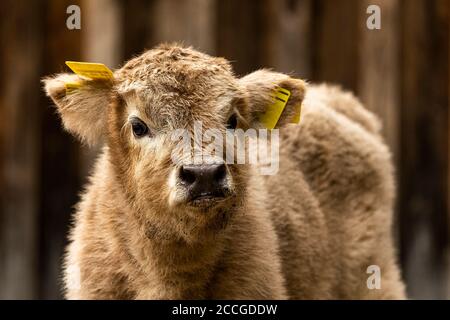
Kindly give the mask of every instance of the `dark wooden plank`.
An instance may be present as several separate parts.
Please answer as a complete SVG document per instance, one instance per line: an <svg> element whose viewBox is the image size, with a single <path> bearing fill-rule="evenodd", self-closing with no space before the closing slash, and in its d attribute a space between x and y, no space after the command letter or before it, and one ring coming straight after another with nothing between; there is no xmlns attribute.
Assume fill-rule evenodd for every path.
<svg viewBox="0 0 450 320"><path fill-rule="evenodd" d="M165 42L180 42L185 45L189 45L195 48L211 54L215 54L215 42L216 0L187 0L183 1L173 0L157 0L154 4L152 12L151 29L154 44Z"/></svg>
<svg viewBox="0 0 450 320"><path fill-rule="evenodd" d="M400 177L400 209L401 255L406 279L411 297L432 298L444 298L445 294L445 256L448 245L449 226L448 215L448 180L448 163L449 111L448 107L449 81L449 4L447 0L428 1L424 0L403 0L401 9L402 23L402 79L401 96L402 100L401 119Z"/></svg>
<svg viewBox="0 0 450 320"><path fill-rule="evenodd" d="M41 22L43 13L40 2L20 2L7 0L0 3L0 39L5 46L1 49L0 60L2 78L0 82L1 138L0 152L2 160L0 182L1 187L0 220L0 299L28 299L37 297L37 261L38 237L37 233L38 213L38 184L40 133L39 90L40 92L39 74L41 54L40 45L43 40Z"/></svg>
<svg viewBox="0 0 450 320"><path fill-rule="evenodd" d="M121 1L120 4L121 19L120 23L122 24L122 48L121 53L122 59L128 59L140 53L145 49L151 47L154 42L152 36L152 32L151 27L153 22L151 21L152 17L152 12L154 9L154 0L131 0L129 1Z"/></svg>
<svg viewBox="0 0 450 320"><path fill-rule="evenodd" d="M235 71L239 75L243 75L262 67L262 52L263 48L262 41L262 36L266 31L267 24L263 20L263 8L258 1L246 0L230 0L226 1L218 1L217 5L216 44L217 54L231 60Z"/></svg>
<svg viewBox="0 0 450 320"><path fill-rule="evenodd" d="M41 213L40 222L40 260L39 273L40 279L39 294L40 298L61 298L61 268L62 256L66 243L67 231L69 223L69 218L78 199L77 195L81 188L79 173L79 145L75 138L62 130L61 122L54 109L49 99L42 95L41 103L42 115L42 127L41 156L40 203L39 208ZM45 43L42 62L45 67L42 74L46 75L67 70L64 64L65 60L79 60L81 57L81 30L69 30L66 27L66 8L71 4L80 5L80 1L66 0L49 0L44 7L45 17ZM81 5L81 29L83 31L83 18L84 10Z"/></svg>
<svg viewBox="0 0 450 320"><path fill-rule="evenodd" d="M280 72L284 72L305 79L310 79L312 75L311 65L312 63L312 50L313 42L312 33L313 27L312 4L312 0L265 0L263 3L263 19L266 25L263 37L262 64L266 67L270 67Z"/></svg>
<svg viewBox="0 0 450 320"><path fill-rule="evenodd" d="M82 0L81 4L83 15L83 25L81 41L81 52L82 58L88 61L97 61L105 64L112 69L119 67L122 62L122 58L121 45L124 35L122 16L123 7L118 0L95 0L97 1Z"/></svg>
<svg viewBox="0 0 450 320"><path fill-rule="evenodd" d="M382 122L382 131L384 138L392 153L394 164L396 168L400 165L398 161L400 125L399 115L400 111L400 53L400 0L364 0L359 2L359 12L358 71L357 95L365 106L377 115ZM366 9L371 5L378 5L381 11L381 29L370 30L366 27L369 16ZM396 202L394 214L394 230L395 244L399 247L398 208L398 196ZM396 171L396 180L399 180L398 171Z"/></svg>
<svg viewBox="0 0 450 320"><path fill-rule="evenodd" d="M323 81L340 84L345 88L355 91L357 87L358 64L356 62L358 58L357 52L358 34L358 9L357 0L348 0L342 1L326 0L313 1L314 19L313 37L315 42L313 56L313 80L318 81Z"/></svg>
<svg viewBox="0 0 450 320"><path fill-rule="evenodd" d="M164 42L179 42L187 45L191 45L196 48L211 54L215 54L216 42L216 30L217 0L188 0L184 1L170 0L132 0L125 3L121 2L121 22L123 26L122 33L123 45L123 59L128 59L146 49L149 49L158 44Z"/></svg>
<svg viewBox="0 0 450 320"><path fill-rule="evenodd" d="M399 22L401 13L398 0L365 0L359 2L359 20L358 24L359 28L358 54L359 58L357 93L360 98L366 107L378 115L382 122L383 126L383 134L396 160L398 157L398 150L400 95L399 70L400 57L399 54L400 26ZM369 30L366 25L366 21L369 16L366 11L370 5L378 5L381 10L381 18L382 24L380 30Z"/></svg>

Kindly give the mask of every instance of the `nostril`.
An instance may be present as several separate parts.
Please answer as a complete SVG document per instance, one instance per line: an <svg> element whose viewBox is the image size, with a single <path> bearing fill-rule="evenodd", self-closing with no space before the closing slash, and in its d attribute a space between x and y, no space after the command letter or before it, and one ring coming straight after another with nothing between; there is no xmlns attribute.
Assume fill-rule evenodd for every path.
<svg viewBox="0 0 450 320"><path fill-rule="evenodd" d="M183 167L181 167L180 170L180 178L183 183L188 184L192 184L195 182L196 178L196 177L195 173L191 170L187 168Z"/></svg>
<svg viewBox="0 0 450 320"><path fill-rule="evenodd" d="M219 182L223 180L225 180L224 179L226 175L226 168L224 164L222 164L218 166L214 175L214 180Z"/></svg>

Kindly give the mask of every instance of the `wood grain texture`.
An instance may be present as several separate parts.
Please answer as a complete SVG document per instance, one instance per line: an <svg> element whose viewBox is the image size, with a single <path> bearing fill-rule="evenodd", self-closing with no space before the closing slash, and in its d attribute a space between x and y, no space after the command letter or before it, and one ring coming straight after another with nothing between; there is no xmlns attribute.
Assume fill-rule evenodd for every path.
<svg viewBox="0 0 450 320"><path fill-rule="evenodd" d="M309 0L286 1L272 0L265 0L263 10L263 21L266 21L266 31L263 38L262 63L265 67L270 67L280 72L284 72L300 78L308 80L312 77L312 66L313 40L312 35L313 27L313 1Z"/></svg>
<svg viewBox="0 0 450 320"><path fill-rule="evenodd" d="M216 8L217 0L188 0L184 1L172 0L159 0L155 1L152 13L153 16L151 30L153 34L153 41L156 45L161 42L181 42L213 55L215 54Z"/></svg>
<svg viewBox="0 0 450 320"><path fill-rule="evenodd" d="M448 177L448 119L449 115L448 102L449 63L448 62L449 2L445 0L430 1L420 0L402 1L402 59L401 70L402 84L401 91L402 107L400 113L401 120L400 135L401 142L400 153L400 213L401 255L406 279L411 297L440 298L445 297L445 271L448 267L445 263L445 253L448 246L448 181L442 177Z"/></svg>
<svg viewBox="0 0 450 320"><path fill-rule="evenodd" d="M37 263L38 255L38 239L39 163L40 135L39 98L40 42L42 38L42 11L39 3L29 3L21 2L12 7L12 1L3 1L0 5L1 40L8 45L2 50L0 63L3 80L0 84L1 133L2 137L0 146L1 160L1 169L0 183L1 187L0 230L0 299L28 299L37 297L38 283Z"/></svg>
<svg viewBox="0 0 450 320"><path fill-rule="evenodd" d="M357 87L358 65L358 54L357 50L358 46L358 0L347 0L343 1L327 0L318 0L313 2L314 8L314 23L313 34L314 40L313 63L314 70L313 75L313 80L340 84L344 88L349 90L356 91Z"/></svg>
<svg viewBox="0 0 450 320"><path fill-rule="evenodd" d="M75 138L63 131L60 120L50 100L41 92L40 109L42 121L40 159L39 210L40 214L39 225L40 236L39 241L39 297L44 298L61 298L61 262L66 242L70 216L81 189L80 168L80 156L79 145ZM81 35L84 25L84 10L80 1L66 0L48 0L43 7L45 23L43 33L46 39L42 48L43 52L42 63L43 67L41 76L59 72L69 72L64 63L67 60L81 60ZM66 25L66 8L71 4L79 5L81 9L81 30L67 30Z"/></svg>
<svg viewBox="0 0 450 320"><path fill-rule="evenodd" d="M383 134L396 160L398 158L399 112L400 99L399 88L400 88L399 69L400 58L399 53L399 46L400 34L399 30L400 8L400 2L397 0L364 0L359 3L359 32L358 51L359 59L357 91L358 95L366 107L377 114L382 121L383 125ZM369 30L366 25L366 21L369 16L366 12L368 5L378 5L381 10L381 17L382 25L380 30Z"/></svg>
<svg viewBox="0 0 450 320"><path fill-rule="evenodd" d="M258 1L244 0L231 0L227 1L220 1L217 3L216 44L216 51L217 55L225 57L232 62L236 74L243 75L262 67L263 35L266 31L267 26L263 18L263 8Z"/></svg>

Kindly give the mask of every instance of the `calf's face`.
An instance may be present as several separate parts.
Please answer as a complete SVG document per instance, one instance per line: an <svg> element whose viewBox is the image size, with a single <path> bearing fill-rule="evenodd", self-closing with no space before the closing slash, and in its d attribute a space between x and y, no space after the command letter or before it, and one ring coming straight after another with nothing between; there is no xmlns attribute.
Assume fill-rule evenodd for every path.
<svg viewBox="0 0 450 320"><path fill-rule="evenodd" d="M290 122L304 96L304 82L282 74L263 70L257 71L239 79L233 75L230 65L226 60L209 56L192 49L169 45L163 45L131 60L114 73L112 81L97 81L81 79L75 75L61 74L44 80L46 92L54 101L66 129L90 145L102 141L107 145L110 160L118 183L137 218L142 220L150 237L161 238L182 238L189 241L197 239L199 234L220 230L235 212L244 206L250 169L247 164L226 163L225 156L231 149L236 150L236 145L225 139L227 130L259 128L258 118L273 101L273 91L279 86L291 91L291 96L276 127ZM66 92L66 83L80 80L82 84L77 90ZM224 147L220 152L211 152L211 145ZM221 134L223 140L216 141Z"/></svg>

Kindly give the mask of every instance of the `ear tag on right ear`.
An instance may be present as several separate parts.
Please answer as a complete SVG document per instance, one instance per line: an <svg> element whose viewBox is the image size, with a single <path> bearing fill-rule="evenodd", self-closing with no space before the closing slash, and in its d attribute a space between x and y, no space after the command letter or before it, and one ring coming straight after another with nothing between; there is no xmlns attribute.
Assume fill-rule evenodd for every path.
<svg viewBox="0 0 450 320"><path fill-rule="evenodd" d="M73 81L75 82L65 82L66 93L71 93L76 90L80 88L82 85L82 83L78 81L79 82Z"/></svg>
<svg viewBox="0 0 450 320"><path fill-rule="evenodd" d="M286 105L291 94L289 90L282 88L278 88L275 92L274 98L274 102L267 107L267 111L259 117L260 122L268 129L274 129Z"/></svg>
<svg viewBox="0 0 450 320"><path fill-rule="evenodd" d="M90 80L110 80L113 78L113 74L111 70L106 66L104 64L98 63L77 62L73 61L65 61L66 65L75 73L81 77L86 78Z"/></svg>
<svg viewBox="0 0 450 320"><path fill-rule="evenodd" d="M90 80L110 80L113 78L113 74L111 70L106 66L104 64L98 63L77 62L73 61L65 61L66 65L76 74L82 78ZM81 81L75 81L73 82L69 82L65 83L66 93L70 93L79 88L83 85Z"/></svg>

